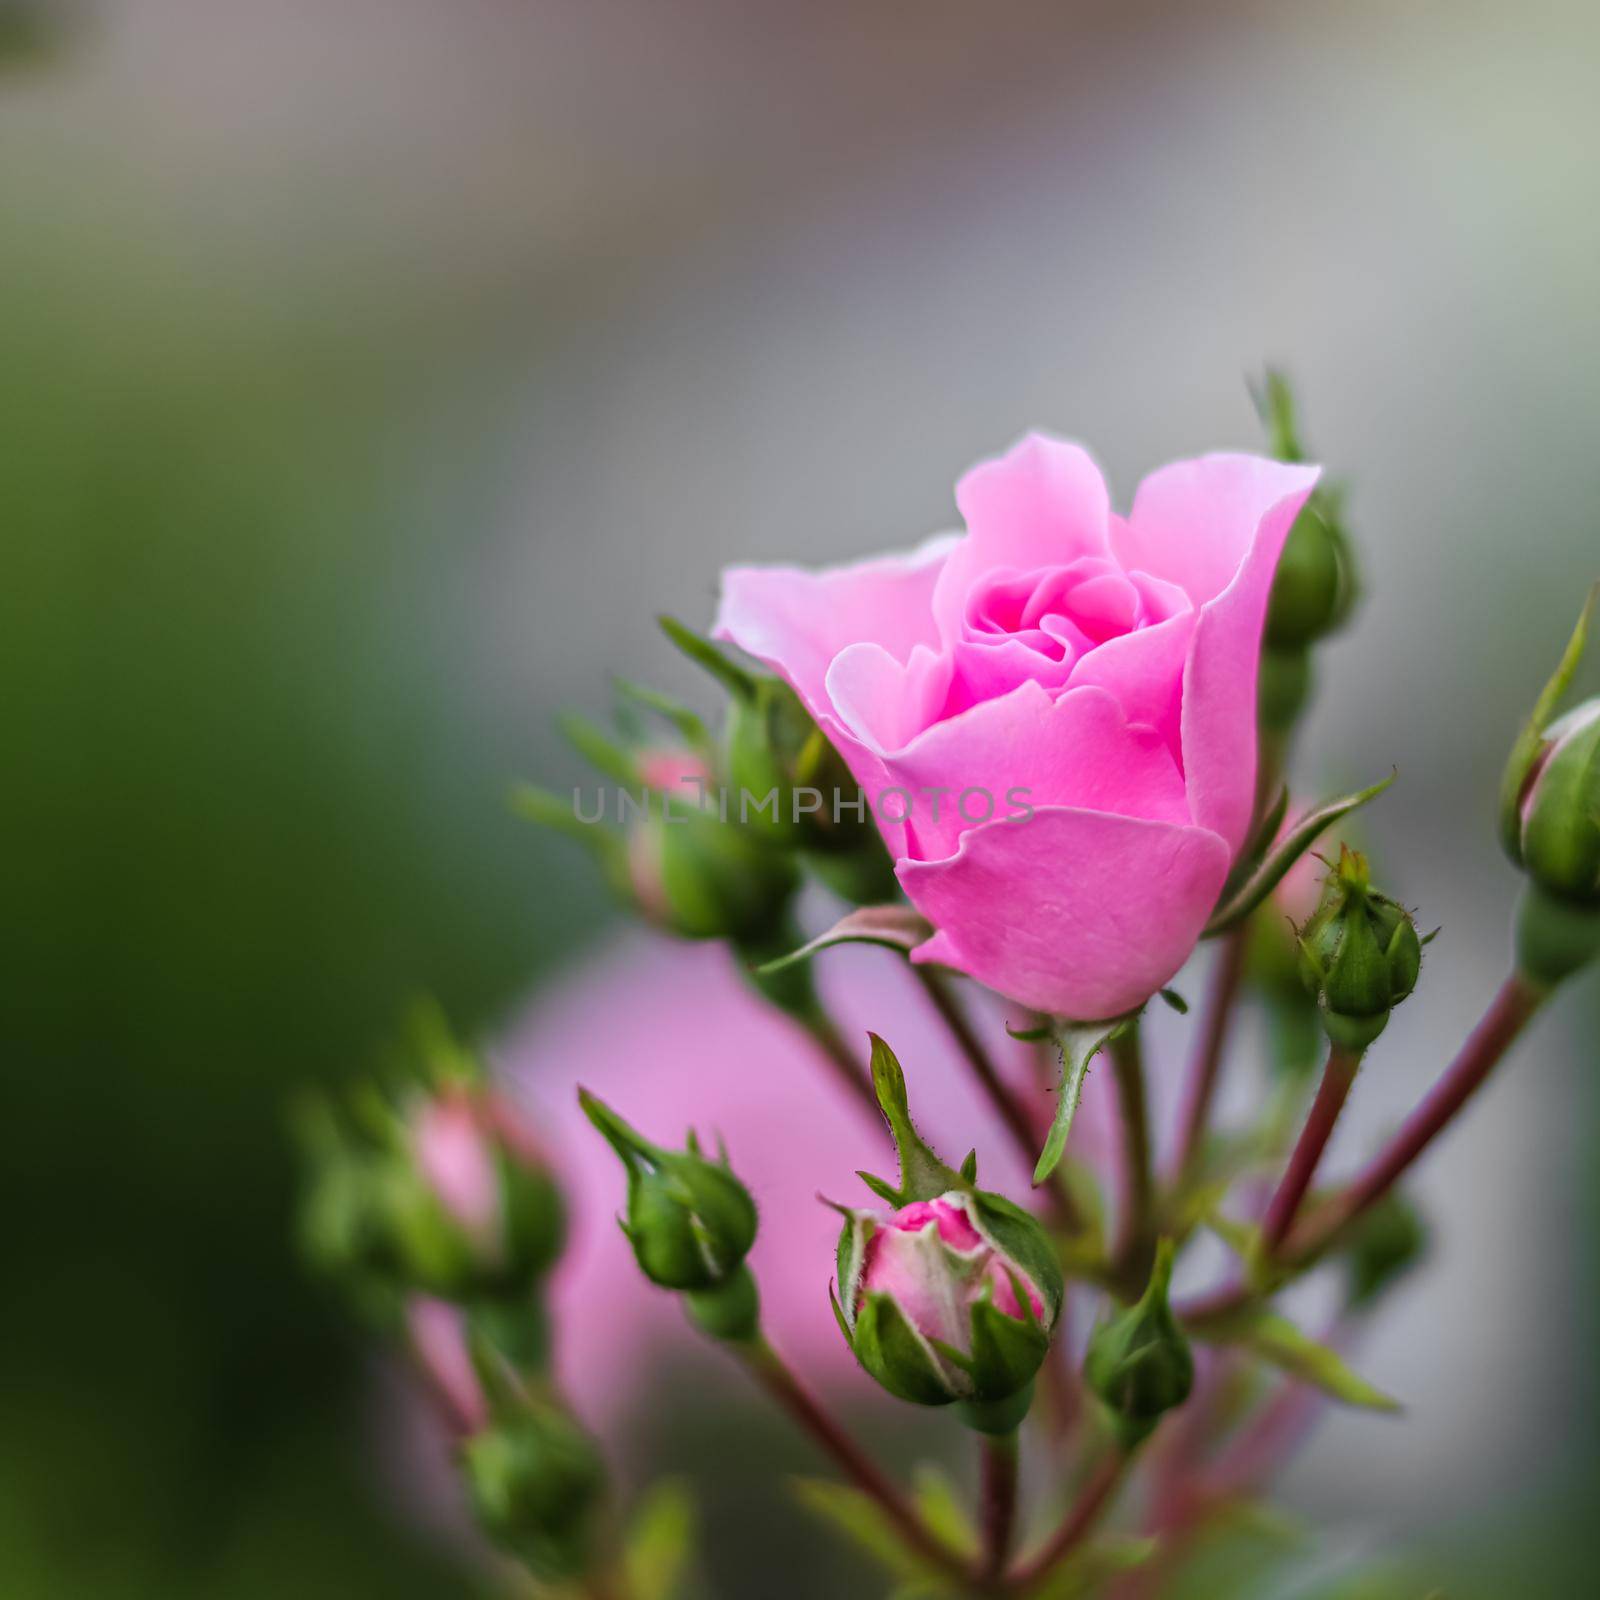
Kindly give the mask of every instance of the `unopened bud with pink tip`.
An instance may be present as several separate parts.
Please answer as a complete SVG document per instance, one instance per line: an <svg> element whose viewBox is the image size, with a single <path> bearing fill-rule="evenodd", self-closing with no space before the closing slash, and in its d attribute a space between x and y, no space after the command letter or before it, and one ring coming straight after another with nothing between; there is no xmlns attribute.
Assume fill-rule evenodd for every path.
<svg viewBox="0 0 1600 1600"><path fill-rule="evenodd" d="M416 1029L424 1066L415 1083L392 1100L371 1083L356 1089L345 1112L326 1102L309 1104L300 1119L310 1169L301 1221L307 1253L361 1297L374 1303L416 1293L458 1303L522 1296L554 1265L564 1241L564 1207L558 1186L533 1132L513 1105L489 1082L478 1063L452 1043L431 1016Z"/></svg>
<svg viewBox="0 0 1600 1600"><path fill-rule="evenodd" d="M839 1207L846 1219L839 1244L836 1310L842 1331L861 1365L889 1392L914 1403L936 1405L962 1402L965 1421L987 1431L1008 1431L1025 1414L1035 1373L1044 1359L1060 1311L1063 1279L1047 1234L1028 1213L1002 1196L976 1188L972 1159L959 1172L946 1166L916 1133L910 1119L903 1072L886 1043L873 1037L873 1082L900 1156L900 1187L862 1175L891 1211Z"/></svg>

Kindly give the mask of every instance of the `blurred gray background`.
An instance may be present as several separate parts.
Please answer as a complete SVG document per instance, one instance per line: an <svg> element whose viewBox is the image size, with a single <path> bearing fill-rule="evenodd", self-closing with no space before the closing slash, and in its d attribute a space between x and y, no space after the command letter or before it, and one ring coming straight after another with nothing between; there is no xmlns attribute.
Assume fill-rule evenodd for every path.
<svg viewBox="0 0 1600 1600"><path fill-rule="evenodd" d="M1298 769L1306 792L1402 772L1363 828L1390 885L1442 929L1421 988L1374 1055L1335 1153L1349 1162L1416 1096L1501 975L1513 882L1491 834L1497 765L1600 565L1600 20L1582 5L1219 5L540 3L536 0L101 0L63 6L0 0L1 492L22 581L3 585L17 885L10 977L19 1114L42 1133L12 1165L18 1196L58 1200L23 1249L32 1292L7 1358L32 1395L0 1449L19 1510L0 1550L26 1594L271 1593L269 1546L312 1592L411 1592L381 1509L368 1504L356 1420L314 1405L357 1360L276 1244L286 1189L274 1110L290 1080L352 1068L418 985L481 1028L509 1018L600 918L585 867L504 818L509 776L575 777L549 726L562 704L603 705L608 673L685 683L650 621L662 609L703 624L727 561L841 558L908 543L951 521L953 479L1033 425L1083 438L1126 503L1142 472L1178 454L1259 443L1243 379L1271 359L1296 378L1314 451L1347 482L1368 591L1355 627L1329 649ZM1285 1488L1324 1522L1460 1553L1477 1578L1586 1543L1579 1512L1595 1483L1595 987L1569 992L1417 1186L1444 1238L1365 1354L1365 1371L1408 1401L1403 1425L1336 1418ZM164 1357L104 1375L110 1331Z"/></svg>

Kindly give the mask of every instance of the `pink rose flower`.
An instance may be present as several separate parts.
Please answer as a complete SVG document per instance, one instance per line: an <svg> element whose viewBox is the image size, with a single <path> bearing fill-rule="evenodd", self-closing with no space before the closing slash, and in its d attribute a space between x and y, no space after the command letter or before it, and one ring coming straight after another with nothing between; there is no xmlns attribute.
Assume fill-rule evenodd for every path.
<svg viewBox="0 0 1600 1600"><path fill-rule="evenodd" d="M1251 821L1256 761L1256 674L1265 608L1282 543L1319 474L1316 468L1227 453L1170 464L1142 482L1128 518L1113 514L1100 470L1081 446L1035 434L963 477L955 494L967 533L936 538L911 553L818 572L789 567L729 569L714 630L788 680L835 744L870 801L908 896L937 930L914 957L951 966L1038 1010L1079 1019L1110 1017L1134 1008L1172 977L1192 950Z"/></svg>

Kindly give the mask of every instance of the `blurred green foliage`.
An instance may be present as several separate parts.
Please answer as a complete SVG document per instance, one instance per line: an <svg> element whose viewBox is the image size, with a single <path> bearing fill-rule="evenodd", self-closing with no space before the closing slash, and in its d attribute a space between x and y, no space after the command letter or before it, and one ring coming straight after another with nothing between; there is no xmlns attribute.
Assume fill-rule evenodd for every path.
<svg viewBox="0 0 1600 1600"><path fill-rule="evenodd" d="M15 240L0 317L0 509L9 559L0 592L1 734L12 763L4 804L8 885L3 935L8 1316L0 1321L0 1367L12 1376L0 1446L0 1567L5 1595L449 1595L472 1587L388 1518L364 1413L371 1357L291 1257L291 1160L282 1120L290 1087L361 1068L413 993L433 991L465 1027L483 1026L528 981L558 917L533 836L503 806L517 732L471 722L471 666L435 556L469 569L473 460L457 454L446 469L424 449L451 374L395 307L257 301L193 265L49 231Z"/></svg>

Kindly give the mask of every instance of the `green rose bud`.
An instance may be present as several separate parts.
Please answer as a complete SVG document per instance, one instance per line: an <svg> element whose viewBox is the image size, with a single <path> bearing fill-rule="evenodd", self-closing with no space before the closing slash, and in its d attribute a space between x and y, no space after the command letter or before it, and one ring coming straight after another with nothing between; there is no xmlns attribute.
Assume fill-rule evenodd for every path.
<svg viewBox="0 0 1600 1600"><path fill-rule="evenodd" d="M1549 724L1522 782L1514 855L1531 879L1552 895L1584 907L1600 906L1600 698L1592 699Z"/></svg>
<svg viewBox="0 0 1600 1600"><path fill-rule="evenodd" d="M1369 1308L1389 1287L1421 1261L1427 1246L1427 1233L1419 1213L1396 1191L1392 1190L1363 1213L1349 1228L1344 1248L1348 1305L1352 1310Z"/></svg>
<svg viewBox="0 0 1600 1600"><path fill-rule="evenodd" d="M756 941L783 920L799 880L790 862L749 830L710 807L698 808L685 799L663 796L662 806L634 823L627 845L630 889L638 906L651 921L682 938Z"/></svg>
<svg viewBox="0 0 1600 1600"><path fill-rule="evenodd" d="M779 848L799 852L809 868L834 892L857 904L876 904L895 897L899 891L892 864L855 777L791 688L778 677L745 669L712 643L670 618L661 619L665 633L683 653L714 676L729 694L724 746L730 813Z"/></svg>
<svg viewBox="0 0 1600 1600"><path fill-rule="evenodd" d="M301 1217L302 1238L311 1260L363 1297L374 1301L417 1292L458 1303L523 1296L543 1278L559 1256L565 1237L564 1202L536 1137L514 1106L484 1079L475 1061L455 1052L432 1084L412 1090L396 1105L370 1086L354 1097L349 1117L342 1118L327 1103L318 1103L302 1116L302 1138L310 1159Z"/></svg>
<svg viewBox="0 0 1600 1600"><path fill-rule="evenodd" d="M1592 588L1558 666L1541 693L1512 750L1501 783L1500 833L1508 855L1528 875L1516 922L1517 965L1523 977L1541 987L1550 988L1600 956L1600 700L1592 700L1561 718L1555 713L1580 664L1600 584Z"/></svg>
<svg viewBox="0 0 1600 1600"><path fill-rule="evenodd" d="M1350 561L1347 542L1325 498L1314 495L1295 520L1281 554L1270 596L1264 635L1266 645L1276 651L1299 651L1334 630L1346 617L1350 601Z"/></svg>
<svg viewBox="0 0 1600 1600"><path fill-rule="evenodd" d="M872 1037L872 1074L877 1095L896 1142L900 1167L899 1188L862 1174L871 1189L894 1208L887 1212L836 1206L846 1218L838 1246L836 1313L841 1331L864 1369L890 1393L914 1403L937 1406L961 1401L964 1421L984 1431L1008 1431L1026 1411L1033 1380L1046 1353L1063 1304L1063 1276L1050 1238L1034 1217L1002 1196L977 1188L972 1160L959 1172L947 1166L917 1134L911 1122L903 1073L887 1044Z"/></svg>
<svg viewBox="0 0 1600 1600"><path fill-rule="evenodd" d="M535 1576L550 1583L582 1577L593 1563L597 1516L606 1486L605 1468L594 1443L579 1425L553 1404L524 1395L512 1404L497 1404L494 1423L464 1443L461 1462L478 1522L490 1538L529 1567Z"/></svg>
<svg viewBox="0 0 1600 1600"><path fill-rule="evenodd" d="M586 1115L617 1152L627 1172L627 1202L622 1224L643 1274L661 1287L683 1291L705 1291L729 1284L739 1273L757 1232L757 1216L752 1198L728 1166L725 1154L715 1161L705 1158L693 1133L685 1151L670 1151L649 1143L596 1097L581 1089L578 1096Z"/></svg>
<svg viewBox="0 0 1600 1600"><path fill-rule="evenodd" d="M1302 981L1317 1000L1325 1031L1336 1045L1359 1052L1366 1049L1385 1029L1391 1010L1412 992L1420 972L1422 942L1408 913L1396 902L1371 889L1368 865L1363 856L1342 846L1339 861L1328 876L1320 906L1299 933Z"/></svg>
<svg viewBox="0 0 1600 1600"><path fill-rule="evenodd" d="M1171 1310L1168 1297L1175 1253L1171 1240L1160 1241L1151 1277L1142 1299L1099 1325L1091 1335L1084 1368L1086 1382L1110 1413L1124 1446L1130 1448L1151 1433L1162 1414L1186 1401L1194 1382L1194 1363L1189 1343Z"/></svg>

